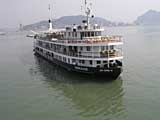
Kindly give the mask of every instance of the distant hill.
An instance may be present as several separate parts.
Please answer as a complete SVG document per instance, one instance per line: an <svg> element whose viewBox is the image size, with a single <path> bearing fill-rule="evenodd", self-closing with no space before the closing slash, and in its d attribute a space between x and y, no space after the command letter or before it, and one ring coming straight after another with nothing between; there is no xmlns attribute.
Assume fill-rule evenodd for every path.
<svg viewBox="0 0 160 120"><path fill-rule="evenodd" d="M85 19L85 16L79 15L76 16L64 16L58 19L52 20L53 22L53 26L57 28L61 28L67 26L67 25L80 24L83 22L81 21ZM124 22L118 23L112 22L103 18L97 17L93 18L91 18L91 23L98 24L104 26L125 26L130 24L122 23ZM23 29L26 30L41 29L47 29L48 27L48 21L42 21L38 22L34 24L24 26Z"/></svg>
<svg viewBox="0 0 160 120"><path fill-rule="evenodd" d="M140 25L160 25L160 12L154 10L150 10L148 11L141 16L139 16L135 22L135 24Z"/></svg>

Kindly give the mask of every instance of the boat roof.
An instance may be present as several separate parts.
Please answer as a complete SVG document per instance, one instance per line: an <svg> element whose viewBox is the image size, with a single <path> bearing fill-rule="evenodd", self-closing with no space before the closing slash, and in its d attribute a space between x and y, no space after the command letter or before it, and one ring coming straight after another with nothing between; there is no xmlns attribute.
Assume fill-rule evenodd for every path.
<svg viewBox="0 0 160 120"><path fill-rule="evenodd" d="M53 29L51 30L41 31L41 33L52 33L50 34L55 33L65 31L65 29Z"/></svg>

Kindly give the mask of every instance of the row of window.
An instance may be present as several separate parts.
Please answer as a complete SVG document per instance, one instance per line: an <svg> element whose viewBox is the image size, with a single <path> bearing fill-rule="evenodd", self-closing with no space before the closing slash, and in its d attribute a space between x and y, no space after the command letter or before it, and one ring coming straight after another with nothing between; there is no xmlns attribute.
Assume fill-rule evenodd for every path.
<svg viewBox="0 0 160 120"><path fill-rule="evenodd" d="M83 37L88 37L101 36L101 32L80 32L80 36ZM77 37L78 36L77 32L68 32L68 37ZM65 31L64 36L67 36L67 33Z"/></svg>
<svg viewBox="0 0 160 120"><path fill-rule="evenodd" d="M67 63L67 59L69 64L70 64L71 60L70 62L70 58L66 59L68 58L60 56L53 54L55 53L47 52L45 51L44 53L43 49L37 47L36 50L40 51L42 53L47 54L45 55L53 58L54 58L63 62ZM72 58L72 63L74 63L74 60Z"/></svg>
<svg viewBox="0 0 160 120"><path fill-rule="evenodd" d="M76 59L71 59L71 61L69 57L68 60L66 57L58 56L59 55L54 55L54 53L46 52L45 54L48 56L52 57L59 60L67 63L67 59L68 61L68 62L70 65L72 61L72 63L77 63ZM103 63L108 63L108 61L97 61L95 62L99 65ZM86 61L84 60L79 60L79 63L82 64L86 64ZM43 53L43 49L41 49L37 47L36 49L41 52ZM90 65L93 65L93 61L91 59L89 62Z"/></svg>
<svg viewBox="0 0 160 120"><path fill-rule="evenodd" d="M61 45L54 45L54 44L51 44L51 48L54 48L54 50L60 50L62 47ZM108 49L108 46L101 46L101 51L103 51ZM91 47L89 46L86 47L86 51L91 51ZM49 48L49 43L45 43L45 47ZM80 51L83 51L84 47L81 46L80 48ZM39 45L42 46L42 42L41 41L39 41ZM109 49L114 49L114 46L110 46L110 48ZM63 47L64 47L64 46Z"/></svg>
<svg viewBox="0 0 160 120"><path fill-rule="evenodd" d="M58 51L63 47L61 45L57 45L53 44L49 45L49 43L43 43L43 45L41 41L39 41L39 45L43 47L44 46L47 48L54 48L54 51ZM91 51L91 47L89 46L87 46L86 49L87 51ZM83 48L81 45L80 50L81 51L83 51L84 46ZM71 47L74 49L76 47ZM63 46L65 49L67 48Z"/></svg>
<svg viewBox="0 0 160 120"><path fill-rule="evenodd" d="M67 62L67 58L56 55L53 54L55 53L46 52L45 54L48 56L52 57L61 61L66 62ZM81 64L85 64L85 60L79 60L80 65ZM36 49L41 52L43 53L43 49L37 47ZM72 59L72 63L76 63L76 59ZM70 63L71 62L69 57L68 59L68 63ZM90 65L92 65L92 59L90 62Z"/></svg>
<svg viewBox="0 0 160 120"><path fill-rule="evenodd" d="M80 35L82 37L88 37L101 36L101 32L81 32Z"/></svg>
<svg viewBox="0 0 160 120"><path fill-rule="evenodd" d="M108 63L108 61L97 61L97 64Z"/></svg>
<svg viewBox="0 0 160 120"><path fill-rule="evenodd" d="M75 32L69 32L68 35L69 37L73 36L71 37L77 37L77 33ZM66 37L66 32L65 35Z"/></svg>

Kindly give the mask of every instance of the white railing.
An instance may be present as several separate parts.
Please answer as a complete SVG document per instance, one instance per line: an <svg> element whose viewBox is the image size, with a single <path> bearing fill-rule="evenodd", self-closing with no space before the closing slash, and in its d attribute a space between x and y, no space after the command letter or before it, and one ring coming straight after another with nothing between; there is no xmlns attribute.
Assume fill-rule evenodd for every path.
<svg viewBox="0 0 160 120"><path fill-rule="evenodd" d="M38 45L39 46L42 48L46 49L52 52L58 53L64 55L66 55L72 57L87 58L112 58L119 57L123 57L123 55L122 51L111 51L103 53L101 52L81 52L83 53L79 52L78 53L73 51L74 52L69 51L71 52L65 52L58 50L54 50L48 47L46 47ZM84 55L84 53L88 53L91 55ZM97 55L95 54L99 53L99 55Z"/></svg>
<svg viewBox="0 0 160 120"><path fill-rule="evenodd" d="M68 40L52 40L54 41L50 40L53 42L59 43L70 44L77 44L82 43L87 44L100 43L104 43L105 42L110 43L123 42L123 40L121 36L106 36L104 37L87 37L89 38L85 37L87 38L83 38L83 40L72 39Z"/></svg>

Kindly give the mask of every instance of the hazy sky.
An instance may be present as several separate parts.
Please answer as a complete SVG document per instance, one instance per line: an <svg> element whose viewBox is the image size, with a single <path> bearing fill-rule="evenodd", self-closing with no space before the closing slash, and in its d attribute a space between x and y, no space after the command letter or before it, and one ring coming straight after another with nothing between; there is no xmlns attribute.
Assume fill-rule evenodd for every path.
<svg viewBox="0 0 160 120"><path fill-rule="evenodd" d="M53 17L56 18L66 15L75 15L82 14L81 7L81 6L84 1L85 0L0 0L0 28L9 27L16 27L21 23L24 25L28 24L47 19L48 21L48 4L51 3L52 7L54 7L52 11ZM138 16L150 9L160 11L160 0L89 0L87 1L92 1L93 5L93 13L95 16L102 17L106 18L107 20L118 21L131 22L135 20L137 16Z"/></svg>

